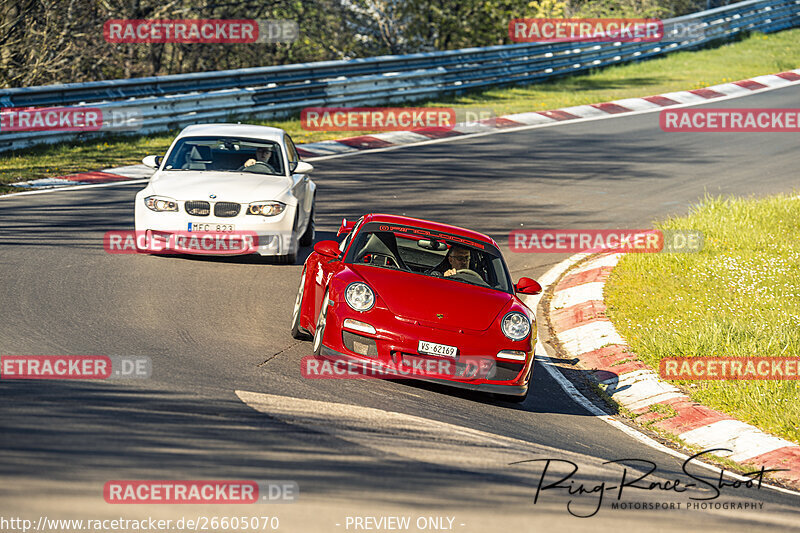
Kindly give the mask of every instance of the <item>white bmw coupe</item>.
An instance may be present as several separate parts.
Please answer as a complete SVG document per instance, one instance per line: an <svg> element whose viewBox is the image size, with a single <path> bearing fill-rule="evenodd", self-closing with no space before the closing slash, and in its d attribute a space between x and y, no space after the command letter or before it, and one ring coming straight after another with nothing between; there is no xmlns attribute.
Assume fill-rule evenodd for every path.
<svg viewBox="0 0 800 533"><path fill-rule="evenodd" d="M266 256L278 256L279 262L294 264L299 247L312 245L314 237L314 205L316 186L307 176L314 168L301 160L289 135L279 128L240 124L199 124L186 127L172 143L165 157L149 155L142 160L145 165L156 169L147 186L137 193L135 201L135 227L140 249L145 252L156 252L162 249L161 243L179 234L183 237L206 234L247 234L256 236L255 245L244 251L230 253L256 253ZM184 253L205 253L198 249Z"/></svg>

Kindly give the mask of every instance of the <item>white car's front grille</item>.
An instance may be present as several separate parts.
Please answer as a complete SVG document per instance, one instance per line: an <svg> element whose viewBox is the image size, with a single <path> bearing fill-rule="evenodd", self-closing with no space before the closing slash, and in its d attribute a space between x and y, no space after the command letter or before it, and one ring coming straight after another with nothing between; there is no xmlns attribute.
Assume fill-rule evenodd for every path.
<svg viewBox="0 0 800 533"><path fill-rule="evenodd" d="M241 209L241 205L237 203L227 202L217 202L214 206L214 215L217 217L234 217L238 215Z"/></svg>
<svg viewBox="0 0 800 533"><path fill-rule="evenodd" d="M195 216L208 216L210 213L210 206L209 202L205 201L187 201L185 204L185 209L188 214Z"/></svg>

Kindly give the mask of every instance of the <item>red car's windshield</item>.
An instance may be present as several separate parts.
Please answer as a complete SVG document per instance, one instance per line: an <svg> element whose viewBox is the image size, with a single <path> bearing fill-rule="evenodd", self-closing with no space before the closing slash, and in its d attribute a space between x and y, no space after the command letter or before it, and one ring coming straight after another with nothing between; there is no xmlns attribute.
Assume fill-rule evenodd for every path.
<svg viewBox="0 0 800 533"><path fill-rule="evenodd" d="M349 248L345 262L406 271L490 288L512 293L512 285L507 270L500 253L496 248L486 243L450 234L407 226L369 223L359 230Z"/></svg>

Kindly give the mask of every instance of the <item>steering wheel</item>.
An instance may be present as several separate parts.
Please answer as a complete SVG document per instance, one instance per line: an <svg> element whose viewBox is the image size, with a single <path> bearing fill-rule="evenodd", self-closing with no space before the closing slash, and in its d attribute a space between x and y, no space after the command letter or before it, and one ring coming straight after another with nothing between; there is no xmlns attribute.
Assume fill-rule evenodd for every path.
<svg viewBox="0 0 800 533"><path fill-rule="evenodd" d="M476 272L470 269L458 269L454 275L448 276L451 278L456 278L488 286L488 285L480 275Z"/></svg>
<svg viewBox="0 0 800 533"><path fill-rule="evenodd" d="M265 162L261 161L257 161L257 162L249 166L245 166L243 165L238 168L237 171L251 172L260 173L265 173L255 168L260 165L267 169L271 174L278 174L276 170L269 164Z"/></svg>

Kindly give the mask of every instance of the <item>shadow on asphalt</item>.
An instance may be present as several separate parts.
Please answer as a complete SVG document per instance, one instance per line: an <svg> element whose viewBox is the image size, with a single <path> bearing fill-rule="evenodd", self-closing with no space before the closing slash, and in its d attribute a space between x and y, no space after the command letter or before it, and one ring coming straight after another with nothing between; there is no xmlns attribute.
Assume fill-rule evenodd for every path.
<svg viewBox="0 0 800 533"><path fill-rule="evenodd" d="M77 482L94 486L85 496L95 496L101 505L104 481L119 479L290 479L298 482L302 492L344 498L349 491L370 493L371 500L385 498L395 504L420 505L420 493L424 493L425 504L434 506L454 497L466 483L488 483L519 487L519 474L506 465L498 465L497 472L476 472L435 464L420 464L398 456L376 456L375 451L324 433L282 422L248 408L233 393L223 398L202 398L161 390L129 387L118 382L20 381L0 381L0 395L14 404L4 404L2 446L5 460L0 463L0 475L11 488L17 479L37 479L52 482ZM469 491L461 496L465 503L479 503L479 491Z"/></svg>

